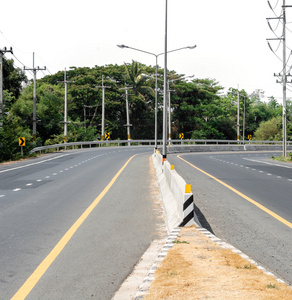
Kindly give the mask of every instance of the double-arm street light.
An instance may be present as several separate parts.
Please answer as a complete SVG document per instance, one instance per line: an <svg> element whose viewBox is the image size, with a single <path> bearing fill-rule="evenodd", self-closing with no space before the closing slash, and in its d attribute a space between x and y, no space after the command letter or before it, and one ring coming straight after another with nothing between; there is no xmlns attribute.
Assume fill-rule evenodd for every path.
<svg viewBox="0 0 292 300"><path fill-rule="evenodd" d="M141 52L151 55L155 56L156 60L156 64L155 81L155 151L157 148L157 109L158 111L157 104L157 95L158 87L157 89L158 71L158 57L164 54L165 54L165 52L157 54L139 49L128 46L121 44L123 45L117 45L118 47L123 49L125 48L130 49ZM189 46L183 47L176 49L168 51L166 52L169 53L185 49L192 49L196 48L196 45L192 46Z"/></svg>

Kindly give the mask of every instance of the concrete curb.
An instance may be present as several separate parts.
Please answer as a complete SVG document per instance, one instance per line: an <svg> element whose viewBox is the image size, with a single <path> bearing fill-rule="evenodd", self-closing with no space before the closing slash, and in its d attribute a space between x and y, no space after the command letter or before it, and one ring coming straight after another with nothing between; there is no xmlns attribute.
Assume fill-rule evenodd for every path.
<svg viewBox="0 0 292 300"><path fill-rule="evenodd" d="M224 249L229 249L233 252L239 255L244 259L254 265L259 269L261 270L267 275L274 277L277 281L285 284L288 286L290 285L282 279L277 276L273 273L269 271L260 265L255 261L252 259L247 255L240 250L236 248L230 244L224 241L217 237L206 229L202 227L199 227L195 229L199 231L202 233L207 237Z"/></svg>
<svg viewBox="0 0 292 300"><path fill-rule="evenodd" d="M157 257L153 265L148 274L140 286L139 289L134 298L134 300L139 300L144 298L149 292L151 284L154 280L155 279L154 274L155 272L159 267L166 256L168 251L173 247L175 241L176 241L177 237L181 230L181 228L174 228L173 230L167 239L163 247Z"/></svg>
<svg viewBox="0 0 292 300"><path fill-rule="evenodd" d="M140 286L139 289L134 298L134 300L139 300L143 299L149 292L151 284L155 279L154 273L159 267L166 256L168 251L172 248L182 228L175 228L170 235L166 241L164 246L161 250L158 256L148 274ZM239 255L244 259L254 265L261 270L267 275L274 277L277 281L285 284L289 286L289 284L277 276L260 265L255 261L241 251L230 244L221 240L206 229L202 227L196 227L196 230L200 231L203 234L208 238L219 245L222 249L229 249L235 253Z"/></svg>

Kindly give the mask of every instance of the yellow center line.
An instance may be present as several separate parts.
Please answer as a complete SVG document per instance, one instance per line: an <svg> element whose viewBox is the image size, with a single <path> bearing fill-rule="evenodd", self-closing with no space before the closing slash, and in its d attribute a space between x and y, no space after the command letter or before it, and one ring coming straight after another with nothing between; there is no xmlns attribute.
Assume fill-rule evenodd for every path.
<svg viewBox="0 0 292 300"><path fill-rule="evenodd" d="M137 155L133 155L124 165L112 179L110 182L99 195L72 226L65 234L62 238L48 255L41 263L26 281L11 299L12 300L25 299L50 266L58 256L70 240L74 234L90 214L100 201L110 189L116 180L132 159Z"/></svg>
<svg viewBox="0 0 292 300"><path fill-rule="evenodd" d="M235 193L256 206L279 221L289 227L292 228L292 223L288 221L259 203L240 192L224 182L210 174L197 167L186 160L180 157L180 155L177 156L177 157L191 166L201 172L208 176L216 181L229 189Z"/></svg>

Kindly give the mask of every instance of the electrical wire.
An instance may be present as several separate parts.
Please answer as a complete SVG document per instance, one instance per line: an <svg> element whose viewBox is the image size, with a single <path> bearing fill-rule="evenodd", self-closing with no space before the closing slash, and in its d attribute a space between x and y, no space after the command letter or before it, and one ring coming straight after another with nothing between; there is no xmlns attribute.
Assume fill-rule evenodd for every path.
<svg viewBox="0 0 292 300"><path fill-rule="evenodd" d="M12 53L13 57L25 68L26 66L16 57L14 53ZM34 74L30 71L32 70L26 70L29 71L29 72L32 76ZM13 65L18 68L14 63Z"/></svg>
<svg viewBox="0 0 292 300"><path fill-rule="evenodd" d="M268 1L267 0L268 4L272 11L274 11L274 9L278 6L279 0L277 0L277 2L274 8L272 8L272 7L269 0Z"/></svg>
<svg viewBox="0 0 292 300"><path fill-rule="evenodd" d="M268 45L270 49L278 59L282 62L283 62L281 58L278 56L272 48L269 42L268 41Z"/></svg>

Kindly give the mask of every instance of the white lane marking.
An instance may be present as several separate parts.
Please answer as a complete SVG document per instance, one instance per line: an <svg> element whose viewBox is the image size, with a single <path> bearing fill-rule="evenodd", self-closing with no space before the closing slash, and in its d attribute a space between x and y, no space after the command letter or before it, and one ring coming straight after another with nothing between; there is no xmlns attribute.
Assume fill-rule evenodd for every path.
<svg viewBox="0 0 292 300"><path fill-rule="evenodd" d="M4 197L6 195L0 195L0 198Z"/></svg>
<svg viewBox="0 0 292 300"><path fill-rule="evenodd" d="M21 189L21 188L17 188L12 191L15 192L22 190Z"/></svg>
<svg viewBox="0 0 292 300"><path fill-rule="evenodd" d="M39 179L35 181L40 182L43 180Z"/></svg>
<svg viewBox="0 0 292 300"><path fill-rule="evenodd" d="M26 186L31 186L32 184L33 183L30 183L26 184Z"/></svg>
<svg viewBox="0 0 292 300"><path fill-rule="evenodd" d="M66 156L70 155L72 154L63 154L65 155L61 155L57 157L52 158L38 162L26 165L13 168L0 171L0 173L2 173L15 170L31 166L39 164L53 160Z"/></svg>
<svg viewBox="0 0 292 300"><path fill-rule="evenodd" d="M292 169L292 166L281 165L279 164L266 162L262 161L254 160L253 159L243 158L246 160L255 162L259 163L266 164L274 166L282 167Z"/></svg>
<svg viewBox="0 0 292 300"><path fill-rule="evenodd" d="M51 175L55 176L58 174L56 173L54 173Z"/></svg>

